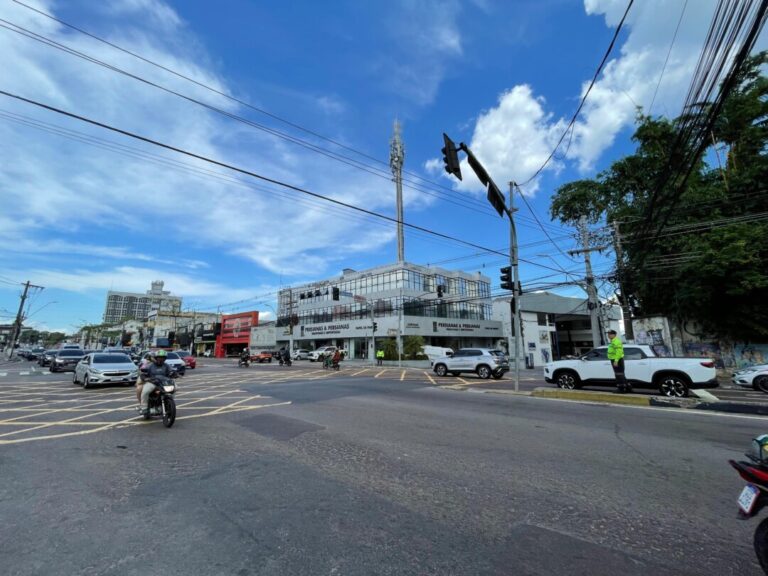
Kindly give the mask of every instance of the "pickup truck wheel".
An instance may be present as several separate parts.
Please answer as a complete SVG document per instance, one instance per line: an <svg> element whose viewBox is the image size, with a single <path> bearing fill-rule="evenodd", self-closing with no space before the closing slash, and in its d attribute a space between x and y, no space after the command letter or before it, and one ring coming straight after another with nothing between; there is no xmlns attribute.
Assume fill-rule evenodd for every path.
<svg viewBox="0 0 768 576"><path fill-rule="evenodd" d="M558 387L562 389L573 390L579 388L581 384L578 376L575 372L569 371L565 371L559 373L556 378L556 383Z"/></svg>
<svg viewBox="0 0 768 576"><path fill-rule="evenodd" d="M441 377L442 377L446 376L447 372L447 367L443 364L439 364L435 366L434 370L437 375Z"/></svg>
<svg viewBox="0 0 768 576"><path fill-rule="evenodd" d="M484 365L482 365L477 368L477 372L478 376L482 379L486 379L490 378L491 374L491 371L489 367Z"/></svg>
<svg viewBox="0 0 768 576"><path fill-rule="evenodd" d="M765 393L768 393L768 376L763 375L758 377L754 379L754 385L755 389L759 390Z"/></svg>
<svg viewBox="0 0 768 576"><path fill-rule="evenodd" d="M658 379L659 389L662 394L668 397L687 397L689 391L687 382L682 377L675 375L663 375Z"/></svg>

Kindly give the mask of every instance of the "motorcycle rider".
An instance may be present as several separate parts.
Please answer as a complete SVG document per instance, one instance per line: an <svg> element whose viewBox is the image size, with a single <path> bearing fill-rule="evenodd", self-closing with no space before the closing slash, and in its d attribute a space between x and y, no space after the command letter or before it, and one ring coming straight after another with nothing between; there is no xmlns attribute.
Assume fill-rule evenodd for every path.
<svg viewBox="0 0 768 576"><path fill-rule="evenodd" d="M143 372L144 383L141 390L140 397L140 407L142 416L149 413L148 403L150 394L155 390L156 386L150 380L158 376L175 377L175 372L168 364L164 364L168 353L164 350L158 350L154 356L154 361L141 371Z"/></svg>
<svg viewBox="0 0 768 576"><path fill-rule="evenodd" d="M144 372L149 365L153 363L154 359L152 352L149 352L141 361L139 367L138 375L136 383L136 390L137 400L141 405L141 396L144 382L143 375Z"/></svg>
<svg viewBox="0 0 768 576"><path fill-rule="evenodd" d="M242 364L243 362L246 366L249 364L250 360L250 353L248 348L244 348L241 353L240 356L240 360Z"/></svg>

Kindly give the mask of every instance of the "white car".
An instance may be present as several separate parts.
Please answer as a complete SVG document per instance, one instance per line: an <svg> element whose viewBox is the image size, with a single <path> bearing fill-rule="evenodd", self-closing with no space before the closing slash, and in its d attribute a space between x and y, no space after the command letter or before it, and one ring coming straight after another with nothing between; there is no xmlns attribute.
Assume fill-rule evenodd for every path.
<svg viewBox="0 0 768 576"><path fill-rule="evenodd" d="M183 376L185 372L186 368L186 363L179 355L174 352L167 352L165 363L176 370L179 375ZM149 356L154 354L154 352L148 352L143 355L142 359L139 363L139 365Z"/></svg>
<svg viewBox="0 0 768 576"><path fill-rule="evenodd" d="M294 349L292 357L293 360L305 360L309 359L310 355L310 351L305 349Z"/></svg>
<svg viewBox="0 0 768 576"><path fill-rule="evenodd" d="M734 373L732 380L733 383L739 386L753 389L768 393L768 365L756 365L745 368Z"/></svg>
<svg viewBox="0 0 768 576"><path fill-rule="evenodd" d="M328 354L332 354L338 349L334 346L324 346L312 351L309 355L309 359L311 362L315 362L319 360L323 357Z"/></svg>
<svg viewBox="0 0 768 576"><path fill-rule="evenodd" d="M89 353L76 366L73 375L73 384L82 384L83 388L88 388L95 384L116 384L131 385L135 383L138 376L138 368L127 354L109 353Z"/></svg>
<svg viewBox="0 0 768 576"><path fill-rule="evenodd" d="M718 386L714 361L708 358L677 358L657 357L649 345L626 345L624 347L625 377L634 388L657 388L662 395L673 397L686 397L690 389L699 388L714 388ZM603 346L594 349L577 359L553 361L544 365L544 377L546 382L555 383L558 387L566 389L576 389L583 385L596 386L617 386L611 363L607 357L607 347Z"/></svg>
<svg viewBox="0 0 768 576"><path fill-rule="evenodd" d="M475 373L482 379L494 378L499 379L510 369L508 360L502 352L495 350L483 348L462 348L451 354L435 359L432 363L433 370L438 376L443 377L449 373L454 376L467 372Z"/></svg>

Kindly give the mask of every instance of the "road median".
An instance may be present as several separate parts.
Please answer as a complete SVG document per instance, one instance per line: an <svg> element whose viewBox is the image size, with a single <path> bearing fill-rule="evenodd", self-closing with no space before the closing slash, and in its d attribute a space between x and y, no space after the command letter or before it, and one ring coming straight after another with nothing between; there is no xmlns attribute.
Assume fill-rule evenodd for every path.
<svg viewBox="0 0 768 576"><path fill-rule="evenodd" d="M534 397L551 398L576 401L585 401L615 404L643 406L650 406L650 397L641 395L629 394L622 394L607 392L599 392L579 390L567 390L552 388L535 388L530 395Z"/></svg>

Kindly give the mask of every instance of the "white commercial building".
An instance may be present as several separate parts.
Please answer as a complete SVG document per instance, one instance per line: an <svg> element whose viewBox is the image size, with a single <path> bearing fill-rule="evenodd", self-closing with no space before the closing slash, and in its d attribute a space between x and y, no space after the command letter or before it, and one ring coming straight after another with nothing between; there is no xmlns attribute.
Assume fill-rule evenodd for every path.
<svg viewBox="0 0 768 576"><path fill-rule="evenodd" d="M170 292L163 290L164 281L152 281L150 290L145 293L136 293L113 291L108 291L103 320L103 324L116 324L127 319L143 320L153 311L168 313L180 312L182 303L182 298L176 296L172 296Z"/></svg>
<svg viewBox="0 0 768 576"><path fill-rule="evenodd" d="M590 317L586 298L567 297L545 292L523 293L521 300L521 316L523 328L520 349L521 363L531 368L541 366L549 361L571 355L579 355L602 343L592 341ZM493 299L493 317L502 323L505 342L502 347L507 348L507 338L515 335L512 330L510 297ZM619 306L602 304L600 308L600 330L603 337L608 329L620 330L621 311Z"/></svg>
<svg viewBox="0 0 768 576"><path fill-rule="evenodd" d="M288 324L293 324L293 347L311 349L325 345L333 345L345 349L351 358L373 358L374 343L387 338L422 336L425 344L454 348L473 346L495 347L502 337L501 322L491 319L490 279L479 273L473 274L405 263L396 263L361 271L345 269L341 276L281 290L278 299L278 340L281 345L288 342ZM338 300L332 299L338 289Z"/></svg>

